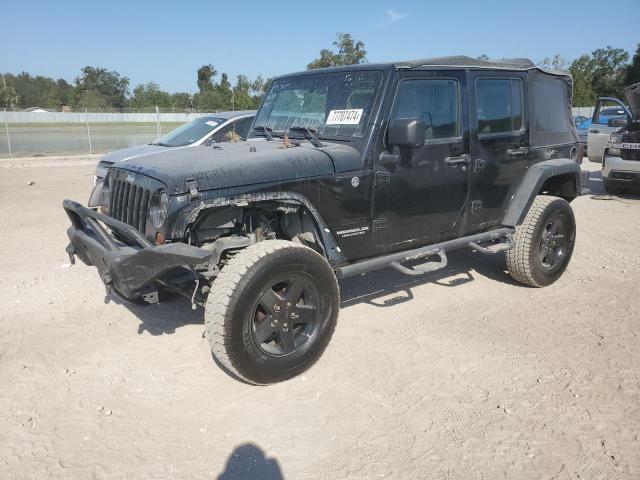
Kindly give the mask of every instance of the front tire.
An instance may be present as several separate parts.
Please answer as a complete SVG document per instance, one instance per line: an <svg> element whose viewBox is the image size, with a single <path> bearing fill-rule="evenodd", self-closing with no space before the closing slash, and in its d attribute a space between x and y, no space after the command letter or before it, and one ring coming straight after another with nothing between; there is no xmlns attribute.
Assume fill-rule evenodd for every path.
<svg viewBox="0 0 640 480"><path fill-rule="evenodd" d="M280 240L268 240L251 245L236 255L222 270L214 282L205 308L205 323L208 337L213 355L220 365L232 375L252 384L270 384L291 378L312 366L326 348L335 328L340 302L337 280L331 267L325 259L312 249L296 243Z"/></svg>
<svg viewBox="0 0 640 480"><path fill-rule="evenodd" d="M564 272L570 260L574 248L576 228L573 212L567 201L561 198L539 195L534 200L522 224L517 227L514 237L515 245L506 255L508 271L515 280L528 286L541 287L549 285L556 281Z"/></svg>

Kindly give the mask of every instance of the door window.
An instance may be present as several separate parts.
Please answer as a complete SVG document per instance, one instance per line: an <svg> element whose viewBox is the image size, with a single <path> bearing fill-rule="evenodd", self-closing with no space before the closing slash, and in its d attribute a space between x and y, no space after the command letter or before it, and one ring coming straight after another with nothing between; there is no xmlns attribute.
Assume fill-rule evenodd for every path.
<svg viewBox="0 0 640 480"><path fill-rule="evenodd" d="M241 139L239 134L234 129L234 123L232 123L225 127L217 133L213 135L212 140L213 143L220 143L232 141L240 141Z"/></svg>
<svg viewBox="0 0 640 480"><path fill-rule="evenodd" d="M408 79L400 82L396 99L391 117L392 119L403 118L420 119L426 126L425 139L430 140L455 137L460 137L459 98L457 81L450 79Z"/></svg>
<svg viewBox="0 0 640 480"><path fill-rule="evenodd" d="M478 79L476 83L476 92L477 126L479 135L513 132L523 128L522 83L520 79Z"/></svg>
<svg viewBox="0 0 640 480"><path fill-rule="evenodd" d="M253 116L248 118L240 119L235 124L235 131L242 139L246 139L248 135L249 130L253 121Z"/></svg>
<svg viewBox="0 0 640 480"><path fill-rule="evenodd" d="M599 105L600 108L595 112L594 119L592 123L604 125L608 125L610 120L616 118L626 118L627 114L625 109L619 104L615 102L608 100L602 100Z"/></svg>

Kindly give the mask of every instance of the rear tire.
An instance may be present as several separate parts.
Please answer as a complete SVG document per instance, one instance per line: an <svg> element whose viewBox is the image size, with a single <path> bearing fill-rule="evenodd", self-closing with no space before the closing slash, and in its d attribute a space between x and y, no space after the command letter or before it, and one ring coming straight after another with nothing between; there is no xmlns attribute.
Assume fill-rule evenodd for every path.
<svg viewBox="0 0 640 480"><path fill-rule="evenodd" d="M575 240L575 219L571 208L567 201L561 198L539 195L534 200L522 224L516 228L514 237L515 245L506 255L507 265L510 275L517 281L528 286L541 287L549 285L556 281L564 272L570 260L573 251Z"/></svg>
<svg viewBox="0 0 640 480"><path fill-rule="evenodd" d="M268 240L251 245L236 255L223 269L212 285L205 310L205 325L213 356L228 373L251 384L270 384L288 379L311 367L324 351L334 331L340 304L338 284L332 268L324 258L312 249L296 243L280 240Z"/></svg>

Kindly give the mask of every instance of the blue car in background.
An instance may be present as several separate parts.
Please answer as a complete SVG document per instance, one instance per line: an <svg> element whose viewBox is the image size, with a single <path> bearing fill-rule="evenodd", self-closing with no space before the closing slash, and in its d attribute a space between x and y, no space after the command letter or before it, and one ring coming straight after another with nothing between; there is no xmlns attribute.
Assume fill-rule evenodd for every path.
<svg viewBox="0 0 640 480"><path fill-rule="evenodd" d="M579 139L579 142L583 145L584 151L586 154L589 130L592 124L592 119L581 116L573 117ZM599 122L606 124L609 120L617 118L626 118L626 113L624 109L620 107L607 107L600 110Z"/></svg>
<svg viewBox="0 0 640 480"><path fill-rule="evenodd" d="M577 129L582 123L590 119L588 117L580 115L573 117L574 123Z"/></svg>

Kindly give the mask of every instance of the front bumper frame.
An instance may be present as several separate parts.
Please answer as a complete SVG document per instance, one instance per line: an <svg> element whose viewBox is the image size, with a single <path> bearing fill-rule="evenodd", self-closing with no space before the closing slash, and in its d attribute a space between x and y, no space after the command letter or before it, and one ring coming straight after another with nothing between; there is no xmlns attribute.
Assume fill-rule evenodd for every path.
<svg viewBox="0 0 640 480"><path fill-rule="evenodd" d="M64 200L63 207L72 223L67 232L70 242L66 249L73 264L76 256L89 266L95 266L108 291L115 290L117 294L129 300L134 300L159 277L172 270L182 267L189 269L210 259L211 253L206 250L183 243L172 243L155 246L132 226L97 212L71 200ZM108 226L110 230L117 233L117 238L102 225Z"/></svg>

